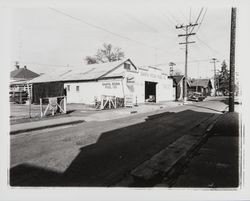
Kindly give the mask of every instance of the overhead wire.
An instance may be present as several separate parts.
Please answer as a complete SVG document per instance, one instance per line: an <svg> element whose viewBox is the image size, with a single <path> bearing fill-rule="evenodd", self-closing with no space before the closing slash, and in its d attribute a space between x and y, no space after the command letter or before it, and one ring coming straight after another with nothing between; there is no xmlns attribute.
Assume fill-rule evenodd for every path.
<svg viewBox="0 0 250 201"><path fill-rule="evenodd" d="M198 32L198 30L199 30L201 25L202 25L204 19L208 9L206 7L206 9L200 22L197 28L196 32Z"/></svg>
<svg viewBox="0 0 250 201"><path fill-rule="evenodd" d="M207 62L211 60L212 59L202 59L200 60L191 60L187 62L190 63L194 63L203 62ZM170 63L160 63L158 64L154 64L151 66L159 66L163 65L167 65ZM173 62L177 64L186 63L184 61L175 61L177 62Z"/></svg>
<svg viewBox="0 0 250 201"><path fill-rule="evenodd" d="M225 58L227 57L224 57L226 56L222 54L213 48L204 41L202 40L197 36L195 36L202 44L212 51L218 54L219 54ZM227 60L228 59L226 59L226 60Z"/></svg>
<svg viewBox="0 0 250 201"><path fill-rule="evenodd" d="M103 31L113 35L117 37L125 39L141 45L144 46L148 47L149 48L156 49L163 52L170 53L169 51L161 49L157 47L152 46L144 43L140 41L138 41L122 35L118 33L116 33L100 26L95 24L90 23L84 20L77 17L75 17L67 13L57 9L51 7L47 7L51 10L60 14L68 17L75 20L80 22L84 24L95 28Z"/></svg>
<svg viewBox="0 0 250 201"><path fill-rule="evenodd" d="M30 64L34 65L47 66L63 67L68 67L68 65L64 65L54 64L47 64L43 63L33 62L25 61L21 60L20 63ZM15 63L14 60L13 63Z"/></svg>
<svg viewBox="0 0 250 201"><path fill-rule="evenodd" d="M204 8L202 7L198 16L195 22L195 24L198 24L199 19L202 13ZM195 26L193 26L190 32L191 34L193 30L194 30Z"/></svg>
<svg viewBox="0 0 250 201"><path fill-rule="evenodd" d="M214 52L221 55L221 56L225 57L226 56L222 54L213 48L204 41L200 39L197 35L194 36L205 46L213 52ZM196 31L197 33L200 28L205 18L205 16L207 12L208 8L206 8L206 9L199 24L197 29ZM197 19L198 20L200 16L200 13ZM197 22L198 24L198 21Z"/></svg>

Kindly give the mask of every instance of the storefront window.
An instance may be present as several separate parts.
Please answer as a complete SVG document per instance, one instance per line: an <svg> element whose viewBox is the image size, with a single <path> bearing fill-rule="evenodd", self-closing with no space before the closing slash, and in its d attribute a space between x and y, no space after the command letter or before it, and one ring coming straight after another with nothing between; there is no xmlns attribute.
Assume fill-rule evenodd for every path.
<svg viewBox="0 0 250 201"><path fill-rule="evenodd" d="M76 86L76 91L79 92L79 86Z"/></svg>

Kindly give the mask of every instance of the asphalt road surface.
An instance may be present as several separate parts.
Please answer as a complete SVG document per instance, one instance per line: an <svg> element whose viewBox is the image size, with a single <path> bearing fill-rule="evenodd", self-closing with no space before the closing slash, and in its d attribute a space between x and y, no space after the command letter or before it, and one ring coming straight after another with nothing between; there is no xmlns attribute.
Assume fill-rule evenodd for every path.
<svg viewBox="0 0 250 201"><path fill-rule="evenodd" d="M223 97L206 101L142 114L132 114L127 117L114 120L99 122L86 122L75 126L49 130L49 129L13 136L11 136L10 168L10 184L13 186L110 186L121 180L128 172L172 143L198 124L214 115L221 115L227 106Z"/></svg>

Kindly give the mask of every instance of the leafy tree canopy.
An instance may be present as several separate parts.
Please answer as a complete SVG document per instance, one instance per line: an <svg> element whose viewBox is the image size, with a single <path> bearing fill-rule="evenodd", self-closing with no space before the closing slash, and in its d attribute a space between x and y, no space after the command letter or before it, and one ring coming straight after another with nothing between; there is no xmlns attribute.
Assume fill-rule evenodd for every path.
<svg viewBox="0 0 250 201"><path fill-rule="evenodd" d="M219 92L220 91L225 94L228 93L229 89L229 72L226 61L224 60L221 65L221 69L216 76L216 88Z"/></svg>
<svg viewBox="0 0 250 201"><path fill-rule="evenodd" d="M125 55L121 48L117 47L113 47L112 44L108 44L104 43L102 48L97 51L96 55L92 56L87 56L85 59L85 60L87 64L104 63L108 62L117 61L123 59Z"/></svg>

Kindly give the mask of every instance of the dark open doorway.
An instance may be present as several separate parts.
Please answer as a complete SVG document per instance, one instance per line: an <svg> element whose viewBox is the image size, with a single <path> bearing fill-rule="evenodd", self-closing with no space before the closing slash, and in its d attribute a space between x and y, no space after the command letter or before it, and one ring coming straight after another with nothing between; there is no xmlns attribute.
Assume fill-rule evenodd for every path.
<svg viewBox="0 0 250 201"><path fill-rule="evenodd" d="M156 85L157 83L155 82L151 82L145 81L145 101L148 102L156 102Z"/></svg>

